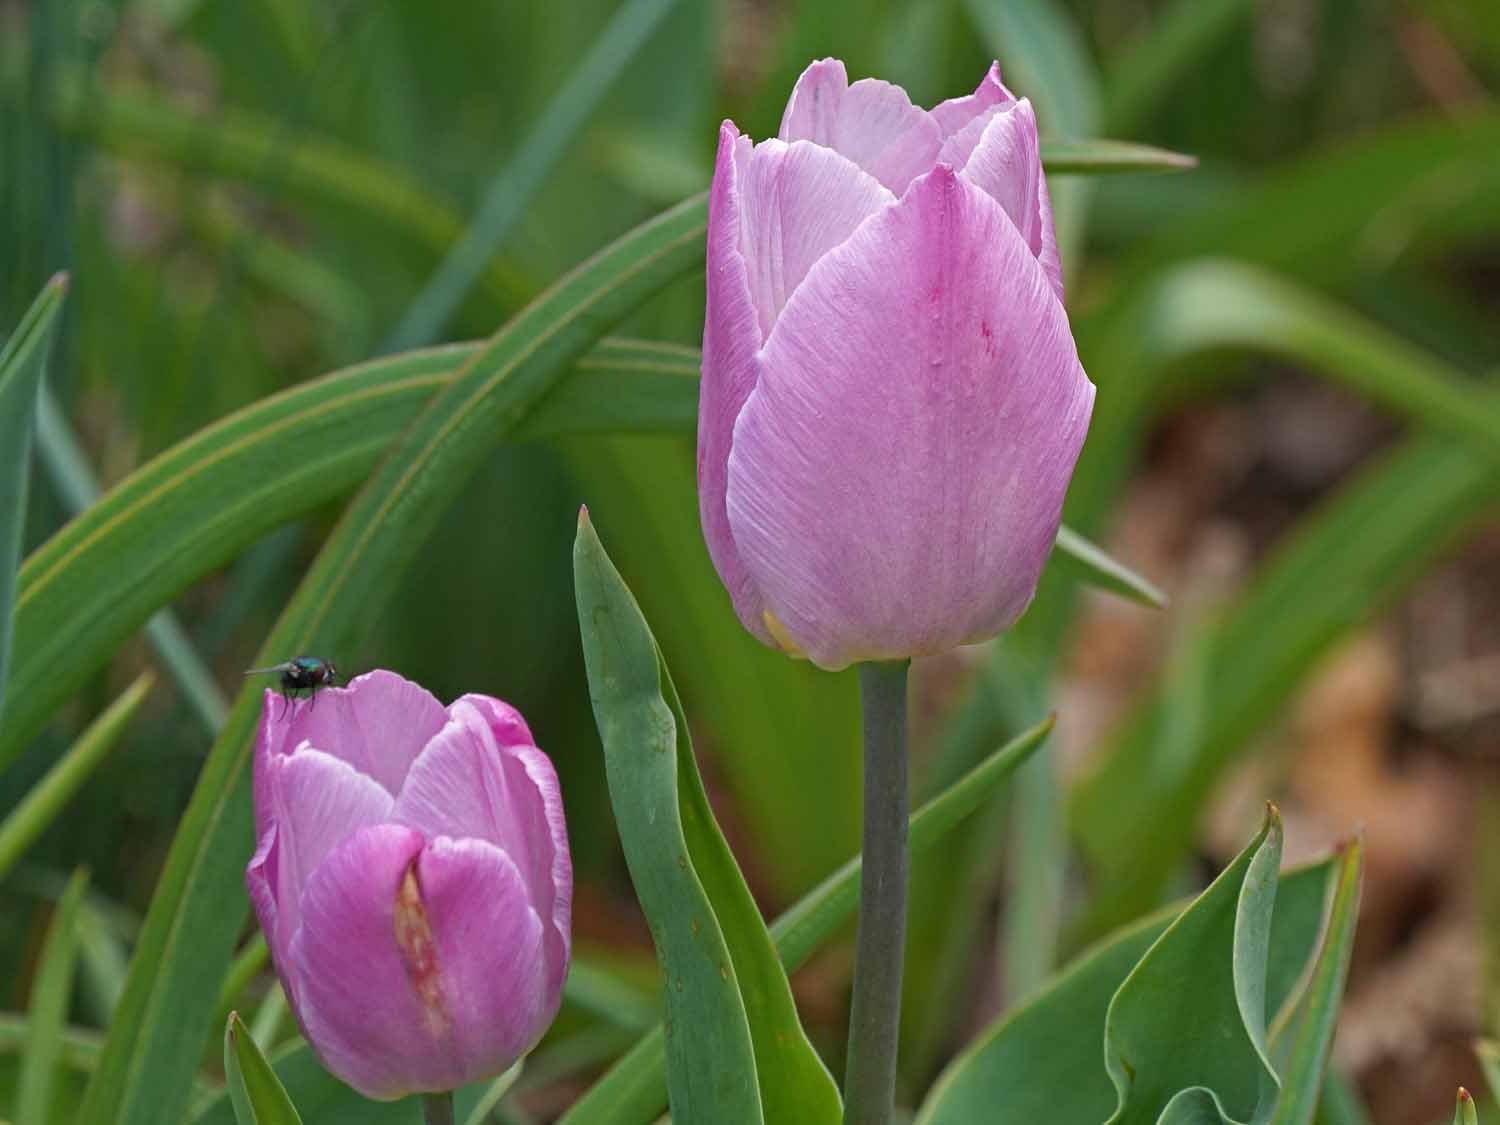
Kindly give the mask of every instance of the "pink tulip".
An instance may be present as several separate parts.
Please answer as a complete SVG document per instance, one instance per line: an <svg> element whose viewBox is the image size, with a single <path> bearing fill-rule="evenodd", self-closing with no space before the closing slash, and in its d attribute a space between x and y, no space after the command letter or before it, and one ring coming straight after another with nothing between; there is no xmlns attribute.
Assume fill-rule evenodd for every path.
<svg viewBox="0 0 1500 1125"><path fill-rule="evenodd" d="M572 870L556 773L515 709L486 695L465 695L446 708L424 689L390 672L376 671L292 705L283 720L281 698L267 691L255 759L255 811L258 848L247 869L247 885L289 1002L308 1041L329 1070L368 1097L385 1100L416 1092L439 1092L501 1073L537 1043L557 1012L569 961Z"/></svg>
<svg viewBox="0 0 1500 1125"><path fill-rule="evenodd" d="M849 84L841 61L813 63L798 79L777 138L753 145L730 121L722 126L709 210L706 320L698 440L700 511L709 550L744 625L764 641L828 667L932 653L993 636L1016 620L1030 601L1059 524L1062 501L1088 426L1095 391L1079 362L1063 303L1061 272L1032 106L1010 95L994 66L973 93L924 111L897 86L870 78Z"/></svg>

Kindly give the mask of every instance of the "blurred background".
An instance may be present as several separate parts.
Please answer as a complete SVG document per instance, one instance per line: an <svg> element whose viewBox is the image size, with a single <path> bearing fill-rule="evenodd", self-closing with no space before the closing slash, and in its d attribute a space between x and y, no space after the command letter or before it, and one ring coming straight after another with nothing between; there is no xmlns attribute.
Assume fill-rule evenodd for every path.
<svg viewBox="0 0 1500 1125"><path fill-rule="evenodd" d="M1051 179L1069 262L1069 312L1100 402L1067 519L1169 593L1163 613L1083 590L1056 564L1024 625L997 644L922 663L917 669L917 785L929 792L1027 721L1056 708L1060 729L1043 761L936 862L918 862L904 1082L914 1094L974 1031L1092 937L1198 885L1250 836L1268 797L1283 810L1291 855L1306 858L1362 829L1369 863L1358 949L1335 1058L1376 1125L1445 1121L1455 1085L1483 1089L1470 1041L1500 1027L1500 463L1473 443L1429 432L1410 377L1446 380L1487 410L1500 350L1500 6L1491 0L873 0L573 0L419 5L387 0L0 0L0 325L9 330L53 271L73 274L33 476L27 551L59 529L83 500L216 419L302 380L394 350L486 335L553 279L610 239L707 184L719 119L766 137L805 62L829 53L930 103L971 90L996 56L1011 87L1035 101L1044 137L1117 137L1196 154L1187 174ZM720 818L768 915L785 906L858 847L857 697L852 680L789 663L743 636L700 544L689 424L664 434L575 437L507 446L474 479L356 651L327 653L345 673L391 666L447 697L484 690L518 704L562 774L580 880L575 918L580 949L650 997L653 961L614 836L577 639L569 554L577 505L586 500L674 665ZM99 1027L211 734L213 682L229 694L340 509L326 502L263 538L178 599L176 658L138 636L0 777L0 813L13 806L69 742L146 666L164 670L128 733L45 836L0 882L0 1004L23 1010L51 903L72 867L92 868L91 930L74 1022ZM836 1057L847 1006L848 944L818 958L793 981L813 1037ZM618 331L697 347L702 275L668 290ZM515 1109L546 1122L588 1079L587 1068L527 1091ZM17 1036L0 1026L0 1105Z"/></svg>

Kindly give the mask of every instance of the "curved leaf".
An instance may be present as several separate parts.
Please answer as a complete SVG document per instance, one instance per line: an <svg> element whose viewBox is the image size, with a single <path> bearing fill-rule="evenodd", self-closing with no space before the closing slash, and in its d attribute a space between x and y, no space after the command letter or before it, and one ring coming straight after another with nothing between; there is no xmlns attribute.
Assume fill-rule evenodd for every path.
<svg viewBox="0 0 1500 1125"><path fill-rule="evenodd" d="M15 1109L17 1121L42 1125L52 1119L54 1082L63 1059L67 1016L71 1001L78 947L78 916L88 881L86 872L80 870L73 875L58 901L46 937L42 955L29 998L27 1035L23 1048Z"/></svg>
<svg viewBox="0 0 1500 1125"><path fill-rule="evenodd" d="M1092 1125L1110 1116L1118 1097L1104 1064L1101 1030L1112 998L1133 968L1188 905L1179 902L1110 935L1078 956L1029 1001L1008 1013L984 1031L943 1071L917 1116L916 1125L1026 1125L1042 1120L1065 1125ZM1285 873L1278 887L1266 977L1268 1011L1282 1008L1316 945L1333 861L1325 861Z"/></svg>
<svg viewBox="0 0 1500 1125"><path fill-rule="evenodd" d="M583 513L574 550L574 568L579 618L592 701L604 751L612 804L633 883L650 927L663 973L667 1036L667 1076L672 1113L683 1120L754 1124L766 1120L758 1078L762 1044L754 1038L739 984L738 964L732 959L725 929L701 881L684 832L680 757L691 754L680 719L663 695L671 689L649 629Z"/></svg>

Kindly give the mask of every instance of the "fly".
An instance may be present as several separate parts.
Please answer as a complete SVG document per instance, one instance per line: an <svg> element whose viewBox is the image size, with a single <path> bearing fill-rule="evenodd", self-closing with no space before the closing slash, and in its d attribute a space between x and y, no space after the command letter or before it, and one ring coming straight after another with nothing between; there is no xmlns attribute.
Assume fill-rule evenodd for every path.
<svg viewBox="0 0 1500 1125"><path fill-rule="evenodd" d="M315 703L316 693L321 689L335 684L338 674L335 665L330 661L315 657L301 656L273 666L248 670L246 675L274 673L278 675L280 691L286 703L282 715L283 719L291 701L298 698L304 690Z"/></svg>

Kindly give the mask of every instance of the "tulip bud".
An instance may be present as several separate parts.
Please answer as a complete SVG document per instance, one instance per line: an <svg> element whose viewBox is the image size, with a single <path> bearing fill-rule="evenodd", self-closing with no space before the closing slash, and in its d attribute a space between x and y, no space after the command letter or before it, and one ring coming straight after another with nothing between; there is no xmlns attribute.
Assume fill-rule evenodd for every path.
<svg viewBox="0 0 1500 1125"><path fill-rule="evenodd" d="M330 1071L371 1099L387 1100L418 1092L439 1092L498 1075L534 1046L556 1015L569 962L572 871L560 794L554 770L514 708L487 696L467 695L445 708L419 685L380 670L286 707L268 691L255 755L255 811L258 846L246 872L247 885L289 1003L307 1040Z"/></svg>
<svg viewBox="0 0 1500 1125"><path fill-rule="evenodd" d="M899 87L869 78L849 85L842 62L822 59L804 71L788 103L778 138L755 144L724 122L709 204L707 299L698 438L700 510L709 551L743 624L762 640L828 667L926 654L991 637L1015 621L1030 601L1059 525L1062 501L1088 426L1095 391L1079 362L1062 301L1062 279L1034 114L1028 100L1013 98L993 67L974 93L923 111Z"/></svg>

